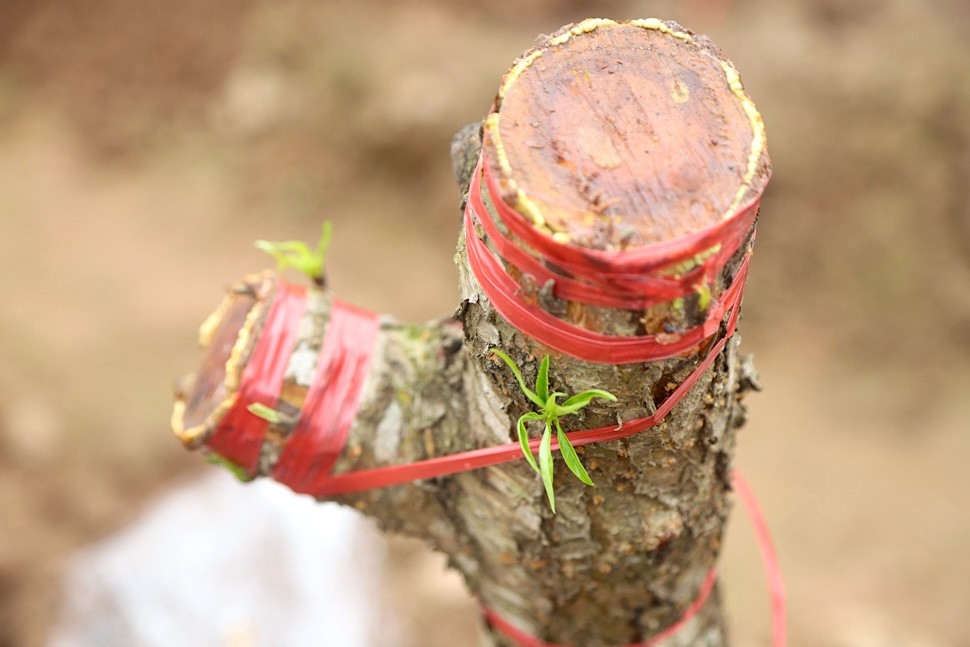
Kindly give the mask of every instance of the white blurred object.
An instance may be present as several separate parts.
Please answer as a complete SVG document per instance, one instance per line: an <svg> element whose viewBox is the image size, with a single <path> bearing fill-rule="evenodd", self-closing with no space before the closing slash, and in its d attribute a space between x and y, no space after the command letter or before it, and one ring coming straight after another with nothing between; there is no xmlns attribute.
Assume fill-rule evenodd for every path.
<svg viewBox="0 0 970 647"><path fill-rule="evenodd" d="M300 496L267 479L243 486L227 473L215 472L162 498L127 530L77 554L67 572L64 607L51 647L394 647L400 643L380 586L386 547L374 525L352 510Z"/></svg>

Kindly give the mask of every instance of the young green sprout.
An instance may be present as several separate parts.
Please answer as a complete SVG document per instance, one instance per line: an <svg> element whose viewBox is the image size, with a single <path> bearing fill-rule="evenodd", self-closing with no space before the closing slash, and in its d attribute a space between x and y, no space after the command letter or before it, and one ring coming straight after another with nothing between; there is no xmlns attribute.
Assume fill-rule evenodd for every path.
<svg viewBox="0 0 970 647"><path fill-rule="evenodd" d="M283 416L275 410L261 403L256 402L248 405L247 410L254 415L266 421L271 424L276 425L280 424L283 420Z"/></svg>
<svg viewBox="0 0 970 647"><path fill-rule="evenodd" d="M225 468L237 478L240 482L248 482L253 480L253 477L241 466L215 453L205 453L204 456L206 461L210 464Z"/></svg>
<svg viewBox="0 0 970 647"><path fill-rule="evenodd" d="M693 288L698 295L697 307L702 312L706 312L711 302L711 291L710 286L706 281L696 284Z"/></svg>
<svg viewBox="0 0 970 647"><path fill-rule="evenodd" d="M245 468L215 453L206 453L205 458L208 463L225 468L229 471L239 480L243 482L247 482L253 480L253 476L249 474ZM249 412L271 424L280 424L284 420L282 415L275 410L261 403L253 403L247 406Z"/></svg>
<svg viewBox="0 0 970 647"><path fill-rule="evenodd" d="M288 267L293 267L305 275L318 286L323 287L325 283L324 265L326 253L330 243L332 231L332 225L330 221L324 221L322 229L321 237L315 249L311 249L308 244L303 241L296 240L277 242L258 240L254 243L257 248L268 253L277 260L277 271L281 272Z"/></svg>
<svg viewBox="0 0 970 647"><path fill-rule="evenodd" d="M517 365L505 352L492 348L492 353L504 361L514 375L522 391L530 401L538 407L538 411L527 412L518 418L517 429L522 452L531 467L541 476L552 512L555 513L555 498L553 484L553 457L551 448L552 428L556 429L560 452L571 472L586 485L594 485L560 423L560 417L574 414L588 405L595 398L616 401L616 397L607 391L596 389L587 390L568 398L561 404L556 400L567 396L563 392L549 392L549 369L550 359L547 354L540 363L534 391L528 388ZM532 421L543 421L544 429L539 448L538 465L531 451L526 423Z"/></svg>

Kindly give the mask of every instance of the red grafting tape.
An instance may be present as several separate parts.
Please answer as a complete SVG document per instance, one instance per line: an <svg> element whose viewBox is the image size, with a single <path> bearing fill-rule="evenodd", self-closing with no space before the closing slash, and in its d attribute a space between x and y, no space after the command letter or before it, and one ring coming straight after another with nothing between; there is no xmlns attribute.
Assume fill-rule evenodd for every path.
<svg viewBox="0 0 970 647"><path fill-rule="evenodd" d="M642 256L642 250L596 253L607 256L594 258L587 264L564 263L559 269L569 269L577 276L569 277L553 271L501 232L485 206L482 195L481 178L483 171L481 157L470 182L466 215L470 212L481 226L503 260L520 271L531 276L540 286L550 280L554 281L554 294L560 298L599 306L630 309L641 309L690 294L698 284L713 277L741 245L757 214L757 202L753 203L744 211L729 219L713 245L720 245L701 265L690 270L680 277L650 275L665 268L669 270L678 259L668 260L659 245L651 245L663 262L634 274L625 274L611 269L631 254L638 253ZM541 241L541 234L527 223L490 188L488 194L500 220L523 241ZM686 250L688 259L710 249L700 245ZM553 243L560 248L563 243Z"/></svg>
<svg viewBox="0 0 970 647"><path fill-rule="evenodd" d="M213 451L251 473L255 469L268 423L247 410L251 403L260 403L272 408L276 406L286 367L296 339L297 324L305 308L305 289L278 279L271 304L241 377L234 402L212 435L205 444Z"/></svg>
<svg viewBox="0 0 970 647"><path fill-rule="evenodd" d="M787 644L786 625L786 600L778 561L762 511L751 489L738 470L732 472L732 484L748 513L754 527L764 563L772 607L772 647L783 647ZM700 588L697 596L677 621L658 634L643 642L624 646L629 647L654 647L677 633L704 607L716 581L716 569L711 569ZM571 647L563 644L546 642L512 624L487 607L483 607L483 615L493 627L522 647Z"/></svg>
<svg viewBox="0 0 970 647"><path fill-rule="evenodd" d="M677 621L658 634L646 641L630 644L623 647L654 647L663 641L673 636L703 608L716 582L717 574L716 569L711 569L703 581L696 597ZM491 609L483 607L483 613L489 623L507 637L512 639L521 647L573 647L568 645L546 642L520 629L503 618Z"/></svg>
<svg viewBox="0 0 970 647"><path fill-rule="evenodd" d="M748 261L747 256L727 291L709 305L707 318L702 324L677 335L670 335L670 342L655 335L626 337L602 335L565 322L550 314L536 305L528 304L522 300L519 287L475 234L470 215L466 211L465 230L469 264L484 291L497 311L514 327L540 343L572 357L591 362L614 364L645 362L668 358L691 350L716 332L726 311L732 309L739 303Z"/></svg>
<svg viewBox="0 0 970 647"><path fill-rule="evenodd" d="M286 442L272 473L273 478L299 493L316 494L328 482L334 464L344 449L349 432L355 418L377 338L379 323L376 315L335 300L331 307L331 312L313 381L307 394L298 423Z"/></svg>
<svg viewBox="0 0 970 647"><path fill-rule="evenodd" d="M597 285L575 278L564 276L554 272L545 266L537 259L503 235L489 214L482 198L479 173L477 168L470 183L466 211L473 214L500 255L505 261L532 277L540 286L550 280L554 281L554 292L557 297L605 307L633 309L648 307L665 299L671 299L682 295L682 287L678 282L663 278L647 277L653 281L650 287L649 296L639 296L634 292L625 292L618 294L604 290L602 285Z"/></svg>
<svg viewBox="0 0 970 647"><path fill-rule="evenodd" d="M703 323L679 334L620 337L599 334L561 320L536 305L525 301L520 287L475 232L474 223L478 222L505 261L533 277L540 284L553 279L555 293L560 296L598 305L631 309L671 300L690 292L701 279L711 279L736 251L752 226L757 213L757 198L733 216L697 234L670 242L651 245L627 251L606 252L586 249L558 242L531 226L499 196L483 153L472 176L465 213L465 235L469 266L494 307L512 326L541 343L569 356L591 362L615 364L655 361L691 351L716 332L726 311L736 309L746 275L747 256L726 291L710 304ZM503 235L485 208L480 181L484 175L491 201L501 221L521 239L580 274L584 280L561 276L555 273ZM646 275L703 252L715 245L721 247L700 266L678 279ZM630 276L624 273L637 266L642 275ZM628 263L633 256L637 264Z"/></svg>
<svg viewBox="0 0 970 647"><path fill-rule="evenodd" d="M488 191L499 217L509 230L549 261L577 275L627 276L636 279L644 274L660 270L692 257L723 241L728 241L748 230L756 217L761 195L755 195L732 215L689 235L628 250L614 251L595 250L557 241L528 222L505 201L501 199L502 193L492 175L490 166L484 159L484 149L479 164Z"/></svg>

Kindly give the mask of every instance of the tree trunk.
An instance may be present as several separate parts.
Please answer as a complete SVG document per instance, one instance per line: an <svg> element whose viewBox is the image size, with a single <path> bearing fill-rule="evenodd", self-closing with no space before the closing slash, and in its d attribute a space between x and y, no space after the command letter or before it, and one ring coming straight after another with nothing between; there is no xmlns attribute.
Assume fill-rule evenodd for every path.
<svg viewBox="0 0 970 647"><path fill-rule="evenodd" d="M735 433L745 418L739 399L753 383L751 365L741 360L735 335L661 423L631 437L576 447L596 487L579 483L560 459L555 462L556 515L546 503L542 482L523 459L394 486L327 496L372 515L383 528L420 537L447 556L485 607L532 636L555 644L604 647L647 641L676 623L695 600L715 565L729 508L730 470ZM451 151L465 206L470 178L489 172L500 192L483 197L491 218L500 199L532 226L563 245L623 255L684 239L729 220L748 207L752 220L770 171L761 121L731 65L707 39L690 34L674 23L587 21L547 36L512 67L485 122L460 132ZM550 389L570 394L593 388L611 391L617 402L600 400L561 421L566 432L614 425L651 415L732 330L727 315L698 343L662 359L618 363L574 356L570 350L523 333L499 312L470 263L466 234L471 231L495 253L498 243L473 220L459 238L457 256L462 299L454 318L414 326L381 317L357 412L333 474L416 461L515 441L517 417L534 409L507 367L490 352L497 347L512 357L532 385L543 355L551 356ZM754 238L754 225L744 227L731 249L715 247L655 274L680 277L720 253L721 267L682 298L618 308L562 297L557 281L541 282L500 259L526 303L578 328L616 338L680 339L704 322L714 304L741 281ZM264 328L269 307L281 290L271 273L248 277L231 293L204 330L208 348L201 372L178 399L172 426L187 445L219 451L227 413L237 398L242 373ZM282 416L260 439L253 475L271 475L291 436L312 383L334 306L328 290L310 287L275 406ZM716 587L696 615L659 645L727 645ZM501 233L563 279L587 279L549 260L512 232ZM489 645L520 645L491 623L484 624Z"/></svg>

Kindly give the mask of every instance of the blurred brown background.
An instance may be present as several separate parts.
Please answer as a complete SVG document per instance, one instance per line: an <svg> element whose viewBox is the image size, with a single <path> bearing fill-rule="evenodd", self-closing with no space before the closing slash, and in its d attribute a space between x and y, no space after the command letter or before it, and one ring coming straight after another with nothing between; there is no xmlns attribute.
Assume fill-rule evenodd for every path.
<svg viewBox="0 0 970 647"><path fill-rule="evenodd" d="M167 431L171 379L196 364L195 331L229 281L268 262L250 244L255 239L314 238L324 217L336 223L329 268L337 292L362 306L417 320L451 313L458 295L452 261L459 216L447 156L451 133L486 112L503 72L536 35L588 16L673 18L714 38L735 62L766 120L775 173L765 201L742 329L745 349L755 353L766 390L750 400L751 420L740 436L738 461L762 498L780 553L790 594L792 646L929 647L970 644L970 219L970 5L960 0L694 0L651 2L288 0L1 0L0 5L0 338L0 647L41 644L56 613L61 566L72 551L124 527L151 497L205 469L199 457L185 453ZM473 644L475 609L437 559L409 542L396 541L389 587L419 646ZM748 524L738 509L726 548L723 571L736 645L767 645L768 606L759 559Z"/></svg>

